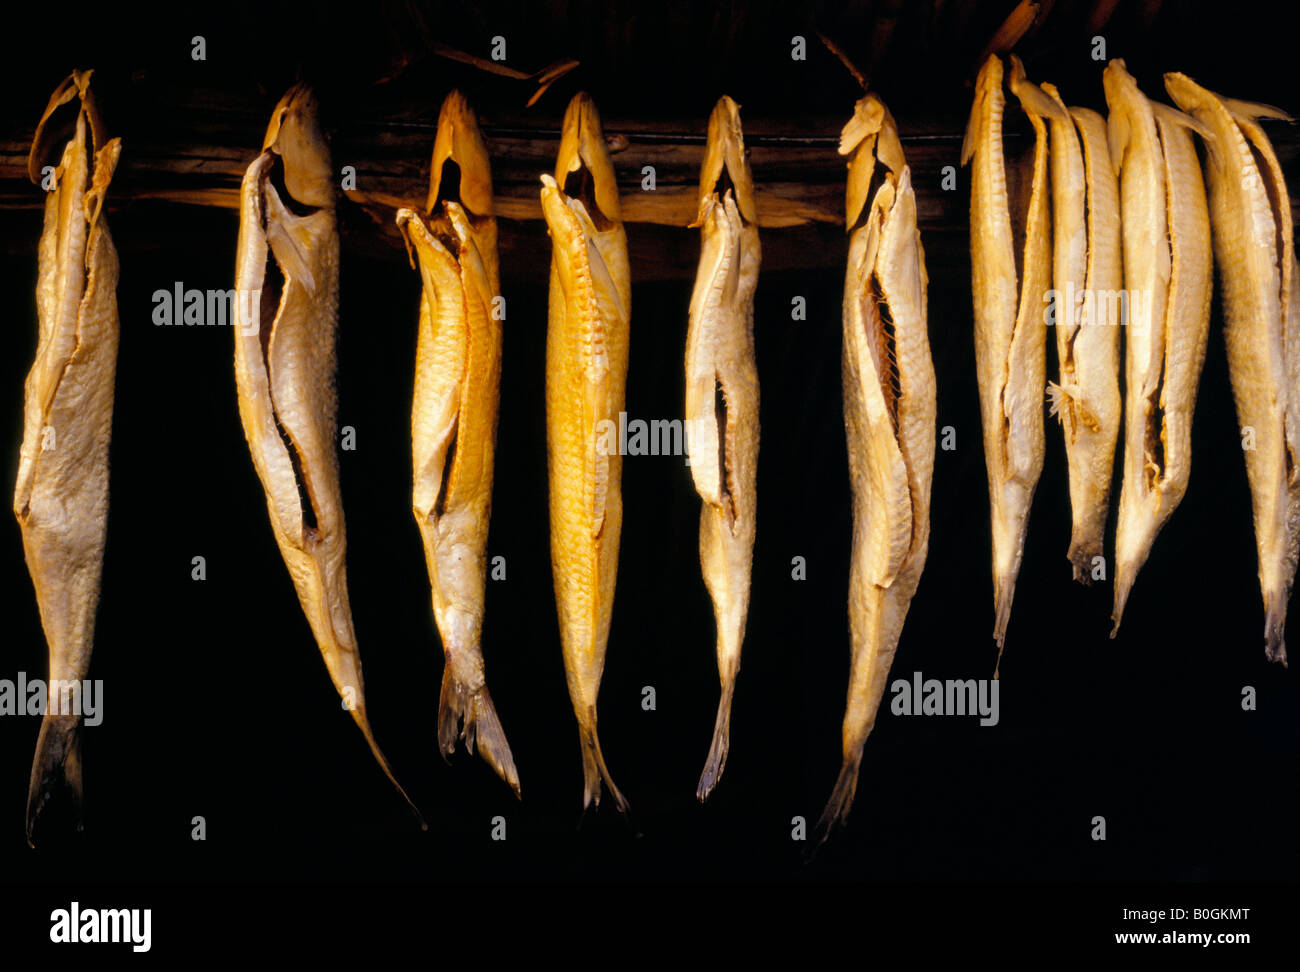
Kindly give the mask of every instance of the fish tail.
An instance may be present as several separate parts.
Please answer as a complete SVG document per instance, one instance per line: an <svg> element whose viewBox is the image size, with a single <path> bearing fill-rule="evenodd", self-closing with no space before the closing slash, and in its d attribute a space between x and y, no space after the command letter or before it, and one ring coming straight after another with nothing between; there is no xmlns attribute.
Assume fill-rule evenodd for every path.
<svg viewBox="0 0 1300 972"><path fill-rule="evenodd" d="M998 670L1003 651L1008 624L1014 597L1016 577L1014 571L1007 574L995 577L995 625L993 636L998 647L998 657L995 666L994 678L998 678Z"/></svg>
<svg viewBox="0 0 1300 972"><path fill-rule="evenodd" d="M862 756L862 745L858 744L850 753L846 753L836 783L815 829L815 838L812 844L813 852L822 845L838 827L846 823L855 798Z"/></svg>
<svg viewBox="0 0 1300 972"><path fill-rule="evenodd" d="M618 810L626 816L629 811L628 803L612 779L601 750L596 727L596 716L594 707L589 707L585 721L581 719L580 728L584 776L584 811L594 802L598 807L600 802L602 783L607 786Z"/></svg>
<svg viewBox="0 0 1300 972"><path fill-rule="evenodd" d="M385 755L379 747L368 720L364 707L358 703L351 710L354 720L360 729L373 755L384 773L413 812L419 822L421 830L427 830L428 826L419 809L406 792L396 778Z"/></svg>
<svg viewBox="0 0 1300 972"><path fill-rule="evenodd" d="M1137 571L1121 560L1117 559L1115 572L1114 593L1114 601L1112 615L1113 628L1110 635L1112 639L1116 637L1121 623L1124 611L1135 581Z"/></svg>
<svg viewBox="0 0 1300 972"><path fill-rule="evenodd" d="M454 751L457 736L465 740L467 749L472 753L477 739L479 753L504 782L521 798L519 779L507 739L486 686L474 691L468 689L455 675L451 664L446 664L444 671L440 696L438 720L438 742L440 751L446 756Z"/></svg>
<svg viewBox="0 0 1300 972"><path fill-rule="evenodd" d="M1087 586L1091 586L1092 578L1092 566L1095 558L1101 554L1101 544L1093 529L1085 524L1075 526L1067 556L1073 568L1073 580Z"/></svg>
<svg viewBox="0 0 1300 972"><path fill-rule="evenodd" d="M1285 590L1280 592L1266 592L1264 597L1266 616L1265 634L1266 646L1266 656L1269 661L1280 662L1283 667L1288 667L1284 634L1287 606L1287 598Z"/></svg>
<svg viewBox="0 0 1300 972"><path fill-rule="evenodd" d="M82 828L84 799L80 737L81 721L78 715L47 712L43 717L31 772L26 812L26 836L29 845L35 847L33 837L37 822L45 810L61 798L65 798L79 832Z"/></svg>
<svg viewBox="0 0 1300 972"><path fill-rule="evenodd" d="M698 784L696 796L701 803L705 802L718 783L724 770L729 750L730 722L735 683L734 675L724 683L716 717L713 738L703 771Z"/></svg>

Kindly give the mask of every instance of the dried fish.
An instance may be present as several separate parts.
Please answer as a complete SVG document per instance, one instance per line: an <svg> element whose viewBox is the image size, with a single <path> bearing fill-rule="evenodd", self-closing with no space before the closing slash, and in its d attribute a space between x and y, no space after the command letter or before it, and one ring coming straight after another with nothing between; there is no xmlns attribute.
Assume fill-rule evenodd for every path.
<svg viewBox="0 0 1300 972"><path fill-rule="evenodd" d="M1012 55L1010 84L1034 129L1032 178L1026 211L1015 219L1022 232L1014 231L1002 140L1004 98L1002 61L995 54L983 64L976 83L976 95L962 150L962 165L972 161L971 232L976 358L986 464L990 495L996 618L994 632L1000 659L1024 548L1030 509L1044 459L1045 330L1041 320L1042 297L1051 286L1052 251L1048 180L1048 140L1044 120L1063 120L1063 110L1025 77L1021 61ZM1016 240L1024 240L1018 260Z"/></svg>
<svg viewBox="0 0 1300 972"><path fill-rule="evenodd" d="M414 249L423 283L412 416L413 472L413 510L423 538L435 616L445 655L438 719L439 748L447 756L453 751L458 732L472 753L476 742L486 762L519 794L519 781L511 752L486 685L481 647L486 579L486 548L490 515L501 362L502 328L495 301L499 295L497 238L488 155L474 113L459 91L450 93L442 105L434 147L429 201L425 215L403 207L395 217L409 247ZM451 178L448 161L460 172L458 184L446 184Z"/></svg>
<svg viewBox="0 0 1300 972"><path fill-rule="evenodd" d="M555 176L542 176L541 205L553 243L550 288L546 390L551 557L567 684L580 731L584 773L584 808L600 800L602 779L620 810L627 812L627 802L610 777L597 735L596 706L612 614L622 516L621 456L609 433L624 407L631 299L626 240L617 185L595 105L584 92L574 96L565 114Z"/></svg>
<svg viewBox="0 0 1300 972"><path fill-rule="evenodd" d="M753 189L736 102L724 95L711 114L701 178L698 215L692 226L700 226L702 241L699 269L691 299L686 354L686 424L692 476L701 500L699 547L704 579L714 605L721 696L711 746L696 794L703 802L719 781L728 755L731 709L747 618L756 523L756 477L759 440L759 389L753 337L753 303L761 256Z"/></svg>
<svg viewBox="0 0 1300 972"><path fill-rule="evenodd" d="M1191 117L1145 98L1121 60L1111 60L1102 77L1109 107L1108 140L1120 187L1125 295L1128 304L1125 363L1125 427L1123 477L1117 527L1112 638L1117 633L1129 594L1156 537L1183 498L1189 478L1192 416L1207 342L1212 279L1209 223L1204 188L1190 130L1206 130Z"/></svg>
<svg viewBox="0 0 1300 972"><path fill-rule="evenodd" d="M108 506L108 465L119 329L116 289L120 264L101 208L120 154L120 139L107 140L90 88L91 71L76 71L56 88L37 127L27 169L33 182L48 187L38 259L37 305L39 334L36 356L25 383L24 428L13 502L48 647L49 669L48 695L30 778L26 812L26 837L31 844L38 819L57 794L67 794L80 829L83 800L79 692L89 669L104 552ZM75 128L71 138L59 147L51 117L78 98ZM43 165L57 150L59 158L51 174Z"/></svg>
<svg viewBox="0 0 1300 972"><path fill-rule="evenodd" d="M261 152L243 177L236 277L235 368L240 416L256 470L264 489L274 535L332 680L383 770L409 804L374 737L366 713L362 675L346 580L344 519L338 472L335 376L339 254L329 153L317 122L317 102L309 89L299 84L288 91L274 110Z"/></svg>
<svg viewBox="0 0 1300 972"><path fill-rule="evenodd" d="M1291 119L1277 108L1220 97L1177 73L1165 76L1167 90L1177 104L1207 126L1213 135L1207 166L1215 252L1222 281L1228 361L1238 419L1243 431L1244 456L1251 489L1260 582L1265 608L1265 646L1268 659L1286 664L1285 631L1286 611L1300 552L1300 302L1296 295L1297 265L1289 195L1278 158L1257 118Z"/></svg>
<svg viewBox="0 0 1300 972"><path fill-rule="evenodd" d="M1049 120L1053 211L1053 323L1059 364L1059 381L1046 385L1052 414L1058 417L1064 433L1068 465L1073 532L1068 553L1076 582L1091 583L1094 559L1102 556L1114 456L1122 409L1119 385L1119 322L1105 316L1120 298L1122 283L1118 186L1108 152L1105 120L1095 112L1081 108L1067 108L1054 85L1044 84L1041 89L1059 106L1064 117Z"/></svg>
<svg viewBox="0 0 1300 972"><path fill-rule="evenodd" d="M844 297L842 370L845 422L854 516L849 603L852 662L842 735L843 765L818 827L822 838L847 818L855 794L864 744L873 727L904 622L924 566L928 546L930 498L935 446L936 384L928 338L926 272L911 178L893 118L876 95L867 93L842 131L839 152L849 156L846 225L851 233Z"/></svg>

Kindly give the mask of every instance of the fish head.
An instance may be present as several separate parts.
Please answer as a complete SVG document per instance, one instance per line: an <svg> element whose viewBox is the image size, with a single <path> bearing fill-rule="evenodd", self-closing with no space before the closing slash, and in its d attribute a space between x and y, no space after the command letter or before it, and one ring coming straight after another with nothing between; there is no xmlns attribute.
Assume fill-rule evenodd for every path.
<svg viewBox="0 0 1300 972"><path fill-rule="evenodd" d="M317 101L311 89L301 82L288 90L275 107L264 141L263 150L275 153L283 162L284 185L294 201L308 207L332 207L335 201L329 149L319 126Z"/></svg>
<svg viewBox="0 0 1300 972"><path fill-rule="evenodd" d="M733 191L741 217L750 224L757 224L757 216L752 178L744 143L738 104L725 94L716 104L709 118L705 156L701 172L697 217L692 226L701 226L706 217L711 197L723 198L729 188Z"/></svg>
<svg viewBox="0 0 1300 972"><path fill-rule="evenodd" d="M429 193L425 211L432 213L440 198L458 202L472 217L488 217L493 215L493 197L489 155L474 112L463 94L454 90L447 95L441 108L433 152ZM450 179L454 171L458 178L458 185ZM454 163L455 170L447 170L447 162Z"/></svg>
<svg viewBox="0 0 1300 972"><path fill-rule="evenodd" d="M600 118L593 100L583 91L571 100L564 117L554 180L566 195L580 200L597 225L621 221L621 209L616 177L606 144Z"/></svg>
<svg viewBox="0 0 1300 972"><path fill-rule="evenodd" d="M907 167L896 123L888 109L877 95L869 92L855 104L854 114L842 129L838 152L849 157L846 193L846 229L851 230L857 223L876 183L877 163L882 167L881 178L888 174L897 176Z"/></svg>

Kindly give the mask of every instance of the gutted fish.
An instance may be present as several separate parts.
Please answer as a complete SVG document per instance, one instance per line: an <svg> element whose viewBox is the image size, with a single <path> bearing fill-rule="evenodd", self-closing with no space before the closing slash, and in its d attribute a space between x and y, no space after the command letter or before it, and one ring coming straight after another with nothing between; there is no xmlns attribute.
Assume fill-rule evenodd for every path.
<svg viewBox="0 0 1300 972"><path fill-rule="evenodd" d="M345 561L345 528L338 472L335 376L339 254L329 151L318 125L316 101L310 90L300 84L289 90L275 108L261 151L243 177L236 276L235 368L240 416L257 474L264 488L273 532L331 677L382 769L408 803L373 735L366 712L361 666L348 595Z"/></svg>
<svg viewBox="0 0 1300 972"><path fill-rule="evenodd" d="M39 816L58 795L66 796L80 828L83 794L81 751L81 691L89 668L104 552L108 508L108 454L111 434L119 327L116 293L119 265L102 206L120 154L120 140L107 138L90 89L91 71L76 71L56 88L38 125L27 168L32 181L47 189L38 255L38 345L24 388L24 426L13 505L48 647L49 673L46 704L30 778L25 829L30 844ZM76 125L67 141L59 142L53 116L76 99Z"/></svg>
<svg viewBox="0 0 1300 972"><path fill-rule="evenodd" d="M911 601L921 577L928 548L930 501L935 445L936 385L927 332L927 275L917 221L915 195L893 117L874 94L865 95L842 132L839 152L849 156L846 224L851 234L843 306L842 383L853 514L849 596L851 670L842 734L843 766L818 827L822 839L847 818L854 798L865 740L874 726L890 668Z"/></svg>
<svg viewBox="0 0 1300 972"><path fill-rule="evenodd" d="M1026 78L1020 60L1012 55L1010 86L1028 117L1034 132L1031 180L1023 212L1012 213L1003 143L1003 67L996 54L986 60L977 77L975 100L963 143L962 162L972 164L970 225L976 361L991 512L995 614L994 636L1000 661L1026 538L1030 509L1044 460L1045 329L1042 318L1043 296L1052 285L1052 231L1049 212L1047 121L1069 122L1063 109Z"/></svg>
<svg viewBox="0 0 1300 972"><path fill-rule="evenodd" d="M1206 164L1215 251L1222 283L1228 363L1252 498L1260 583L1265 609L1265 646L1268 659L1286 664L1285 629L1287 607L1300 551L1300 303L1296 296L1297 266L1289 195L1277 156L1258 118L1290 119L1276 108L1220 97L1180 74L1168 74L1165 86L1176 103L1210 129L1213 139Z"/></svg>
<svg viewBox="0 0 1300 972"><path fill-rule="evenodd" d="M435 144L428 206L424 215L408 208L397 211L397 222L415 255L423 283L412 416L413 509L423 540L432 593L433 608L445 656L438 720L438 747L447 756L453 751L458 733L472 753L476 743L483 758L519 795L519 780L510 749L487 688L481 646L486 580L486 548L491 507L502 345L497 246L488 155L475 116L462 95L452 91L442 105Z"/></svg>
<svg viewBox="0 0 1300 972"><path fill-rule="evenodd" d="M1137 574L1146 560L1155 538L1181 501L1189 482L1192 415L1207 342L1212 280L1210 229L1203 182L1190 130L1205 128L1189 116L1145 98L1121 60L1111 60L1102 76L1109 108L1108 141L1120 188L1126 316L1124 452L1123 475L1116 536L1112 638L1117 632Z"/></svg>
<svg viewBox="0 0 1300 972"><path fill-rule="evenodd" d="M1103 546L1116 442L1122 418L1119 384L1119 322L1112 313L1123 295L1118 187L1108 151L1106 122L1098 113L1082 108L1067 108L1055 87L1045 83L1041 89L1059 106L1063 116L1049 120L1053 216L1053 291L1049 322L1054 326L1059 372L1057 381L1046 385L1052 414L1058 418L1065 438L1073 530L1068 555L1076 582L1090 583Z"/></svg>
<svg viewBox="0 0 1300 972"><path fill-rule="evenodd" d="M597 702L612 614L622 516L620 456L614 433L624 404L630 320L630 288L626 240L616 180L594 102L581 92L572 99L565 116L555 174L542 176L541 205L553 244L546 357L546 397L551 558L567 684L579 728L584 774L584 808L601 799L602 780L621 811L628 805L609 774L597 734Z"/></svg>
<svg viewBox="0 0 1300 972"><path fill-rule="evenodd" d="M728 756L731 709L747 618L756 523L756 477L759 440L759 389L753 337L753 302L761 256L753 189L736 102L724 95L709 119L707 148L701 176L698 216L692 225L701 227L701 258L691 301L685 362L686 380L685 410L692 478L702 501L699 546L704 580L713 602L717 629L717 657L721 694L711 747L697 789L697 799L704 801L720 779Z"/></svg>

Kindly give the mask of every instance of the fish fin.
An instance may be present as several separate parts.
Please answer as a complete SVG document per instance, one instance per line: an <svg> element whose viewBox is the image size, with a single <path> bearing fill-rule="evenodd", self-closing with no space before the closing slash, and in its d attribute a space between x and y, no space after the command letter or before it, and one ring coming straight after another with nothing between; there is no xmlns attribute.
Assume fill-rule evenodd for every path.
<svg viewBox="0 0 1300 972"><path fill-rule="evenodd" d="M629 813L629 805L621 792L613 781L602 753L596 727L596 714L593 706L588 711L587 720L580 727L584 776L584 813L591 804L599 806L602 788L602 783L608 788L618 810L625 816Z"/></svg>
<svg viewBox="0 0 1300 972"><path fill-rule="evenodd" d="M815 837L811 844L809 858L841 826L846 823L855 798L861 763L862 751L860 746L855 753L844 758L836 783L815 829Z"/></svg>
<svg viewBox="0 0 1300 972"><path fill-rule="evenodd" d="M727 680L723 687L716 717L713 737L704 768L697 787L696 797L701 803L705 802L720 780L724 770L729 750L730 723L735 684L734 677Z"/></svg>
<svg viewBox="0 0 1300 972"><path fill-rule="evenodd" d="M465 741L467 749L472 753L477 740L479 753L503 781L521 798L519 779L509 745L486 686L476 691L470 691L456 677L449 662L444 669L440 695L438 721L438 745L445 758L454 751L457 735Z"/></svg>
<svg viewBox="0 0 1300 972"><path fill-rule="evenodd" d="M1267 118L1294 123L1296 119L1281 109L1265 104L1230 98L1220 98L1231 114L1252 119Z"/></svg>
<svg viewBox="0 0 1300 972"><path fill-rule="evenodd" d="M286 225L293 217L280 199L274 188L268 185L265 192L265 198L269 204L265 228L267 242L286 277L300 283L310 295L315 292L315 281L310 269L309 258Z"/></svg>
<svg viewBox="0 0 1300 972"><path fill-rule="evenodd" d="M1162 103L1152 101L1151 103L1154 115L1159 119L1168 123L1184 127L1196 133L1209 144L1213 144L1217 141L1213 132L1208 126L1191 115Z"/></svg>
<svg viewBox="0 0 1300 972"><path fill-rule="evenodd" d="M1266 656L1269 661L1280 662L1283 667L1288 667L1284 634L1287 606L1286 592L1265 594L1266 621L1265 629L1266 649Z"/></svg>
<svg viewBox="0 0 1300 972"><path fill-rule="evenodd" d="M1046 385L1046 394L1049 405L1049 416L1057 416L1059 421L1064 422L1063 406L1069 397L1069 393L1060 385L1049 380Z"/></svg>
<svg viewBox="0 0 1300 972"><path fill-rule="evenodd" d="M84 798L82 771L80 730L80 716L47 711L43 718L30 777L26 813L26 835L29 846L35 846L33 838L37 823L47 808L64 798L78 829L82 829Z"/></svg>
<svg viewBox="0 0 1300 972"><path fill-rule="evenodd" d="M1003 652L1015 590L1016 578L1016 570L1011 570L1008 576L995 576L995 626L993 635L998 647L998 654L995 664L994 679L999 677L1000 662Z"/></svg>
<svg viewBox="0 0 1300 972"><path fill-rule="evenodd" d="M1121 624L1124 611L1135 581L1139 565L1130 566L1117 559L1115 568L1113 609L1111 618L1113 625L1110 635L1111 640L1116 637Z"/></svg>
<svg viewBox="0 0 1300 972"><path fill-rule="evenodd" d="M1023 64L1018 56L1013 54L1010 58L1011 68L1009 86L1026 112L1044 119L1069 124L1068 116L1063 106L1054 101L1036 84L1028 80Z"/></svg>

